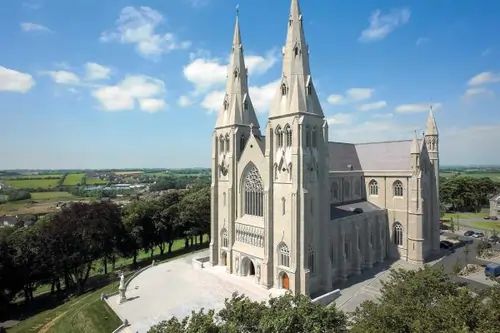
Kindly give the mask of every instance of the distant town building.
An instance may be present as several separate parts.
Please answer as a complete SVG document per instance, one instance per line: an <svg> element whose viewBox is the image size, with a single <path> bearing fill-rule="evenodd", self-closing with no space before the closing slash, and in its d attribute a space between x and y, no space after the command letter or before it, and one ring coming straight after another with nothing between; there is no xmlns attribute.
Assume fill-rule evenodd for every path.
<svg viewBox="0 0 500 333"><path fill-rule="evenodd" d="M490 211L489 215L491 216L495 216L500 217L500 194L497 194L490 199Z"/></svg>

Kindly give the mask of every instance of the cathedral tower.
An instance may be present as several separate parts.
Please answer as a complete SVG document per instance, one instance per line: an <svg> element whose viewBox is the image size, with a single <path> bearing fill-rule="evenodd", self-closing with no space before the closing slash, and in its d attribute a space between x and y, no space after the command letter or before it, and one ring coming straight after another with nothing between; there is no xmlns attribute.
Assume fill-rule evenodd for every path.
<svg viewBox="0 0 500 333"><path fill-rule="evenodd" d="M331 286L330 268L320 264L328 261L328 247L322 233L325 221L329 221L328 178L328 127L311 77L309 59L309 49L305 39L302 14L297 0L292 0L289 18L287 24L287 32L286 43L282 50L283 60L282 76L270 108L266 137L266 155L272 175L272 200L273 204L272 229L268 231L274 233L273 248L277 250L278 255L275 262L273 276L278 278L277 285L281 286L289 277L290 289L296 293L309 294L315 292L310 286L327 289ZM288 253L288 260L286 255L281 253Z"/></svg>
<svg viewBox="0 0 500 333"><path fill-rule="evenodd" d="M260 133L258 121L248 91L248 72L245 66L239 23L239 18L237 15L229 64L227 71L227 78L225 96L220 109L212 139L213 140L212 155L211 214L210 262L214 265L226 265L228 271L232 273L232 246L234 242L234 223L236 216L237 163L245 146L252 132L256 135Z"/></svg>
<svg viewBox="0 0 500 333"><path fill-rule="evenodd" d="M432 241L432 250L436 252L440 250L439 243L439 230L440 208L439 185L439 137L438 130L431 106L427 122L425 134L425 142L428 152L430 163L432 167L430 178L431 183L433 186L431 198L432 204L430 222L432 226L434 238Z"/></svg>

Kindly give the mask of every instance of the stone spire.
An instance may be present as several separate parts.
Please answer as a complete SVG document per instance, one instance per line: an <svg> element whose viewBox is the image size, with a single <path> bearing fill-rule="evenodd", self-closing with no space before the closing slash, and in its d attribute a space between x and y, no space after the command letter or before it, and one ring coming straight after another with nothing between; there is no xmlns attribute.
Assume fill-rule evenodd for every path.
<svg viewBox="0 0 500 333"><path fill-rule="evenodd" d="M239 15L237 15L230 58L230 62L227 71L227 77L225 97L221 106L216 125L216 128L231 126L251 126L254 128L260 128L253 105L248 92L248 72L245 66L239 23Z"/></svg>
<svg viewBox="0 0 500 333"><path fill-rule="evenodd" d="M292 114L300 112L305 113L311 113L324 118L322 109L317 95L315 91L310 72L309 55L309 49L305 39L303 24L303 19L299 5L298 0L291 0L291 7L288 21L286 43L283 49L283 58L282 79L271 106L269 117L281 116L287 114Z"/></svg>
<svg viewBox="0 0 500 333"><path fill-rule="evenodd" d="M432 107L431 105L427 122L426 131L425 135L438 135L438 130L434 116Z"/></svg>
<svg viewBox="0 0 500 333"><path fill-rule="evenodd" d="M411 154L420 154L420 146L416 130L414 133L414 136L411 147Z"/></svg>

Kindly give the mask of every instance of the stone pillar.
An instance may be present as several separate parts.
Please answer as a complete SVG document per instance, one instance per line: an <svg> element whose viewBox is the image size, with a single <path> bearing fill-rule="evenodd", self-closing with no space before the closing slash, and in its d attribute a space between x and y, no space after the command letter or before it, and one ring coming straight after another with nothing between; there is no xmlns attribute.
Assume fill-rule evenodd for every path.
<svg viewBox="0 0 500 333"><path fill-rule="evenodd" d="M264 256L262 264L261 273L261 284L264 288L268 289L272 287L274 279L273 254L273 242L272 233L273 235L272 222L271 224L272 219L270 205L270 194L267 188L264 192L263 200L264 204L264 245L263 243L264 251Z"/></svg>
<svg viewBox="0 0 500 333"><path fill-rule="evenodd" d="M340 245L339 250L337 254L338 259L339 257L338 264L338 274L339 278L343 281L347 280L346 262L347 260L345 250L345 230L341 227L339 231L340 237Z"/></svg>
<svg viewBox="0 0 500 333"><path fill-rule="evenodd" d="M373 227L371 222L368 218L365 221L366 230L368 231L367 234L367 238L365 244L368 244L365 248L365 256L366 254L365 267L368 268L372 268L373 266L374 251L372 241L374 237L373 236Z"/></svg>
<svg viewBox="0 0 500 333"><path fill-rule="evenodd" d="M354 258L354 272L356 275L360 275L362 270L362 263L363 259L362 258L362 254L360 248L361 245L359 241L360 241L360 236L359 227L358 222L359 224L359 220L354 222L356 223L355 227L354 238L355 238L354 242L355 248L353 252Z"/></svg>
<svg viewBox="0 0 500 333"><path fill-rule="evenodd" d="M123 272L120 278L120 284L118 289L119 291L119 297L117 303L120 304L121 304L126 301L126 294L125 296L126 289Z"/></svg>
<svg viewBox="0 0 500 333"><path fill-rule="evenodd" d="M378 249L379 247L379 262L382 263L384 262L386 256L387 246L385 242L386 237L384 237L385 229L384 223L384 219L377 217L377 226L379 233L378 231L379 244Z"/></svg>

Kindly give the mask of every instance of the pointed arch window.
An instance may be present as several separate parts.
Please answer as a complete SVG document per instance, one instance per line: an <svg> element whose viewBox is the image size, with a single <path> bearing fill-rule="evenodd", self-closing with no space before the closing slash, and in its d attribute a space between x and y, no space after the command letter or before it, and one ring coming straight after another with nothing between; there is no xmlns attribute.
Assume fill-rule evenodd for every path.
<svg viewBox="0 0 500 333"><path fill-rule="evenodd" d="M228 152L229 152L230 146L230 139L228 134L226 134L225 139L225 151Z"/></svg>
<svg viewBox="0 0 500 333"><path fill-rule="evenodd" d="M298 46L295 46L294 49L294 55L297 56L298 56L299 51Z"/></svg>
<svg viewBox="0 0 500 333"><path fill-rule="evenodd" d="M224 141L225 143L224 138L221 134L219 140L219 147L220 153L224 153L225 152Z"/></svg>
<svg viewBox="0 0 500 333"><path fill-rule="evenodd" d="M243 133L240 137L240 152L244 152L243 151L245 147L245 137Z"/></svg>
<svg viewBox="0 0 500 333"><path fill-rule="evenodd" d="M396 197L403 197L403 185L401 181L397 180L393 183L393 195Z"/></svg>
<svg viewBox="0 0 500 333"><path fill-rule="evenodd" d="M284 140L283 133L283 132L280 126L279 125L276 129L275 133L276 133L278 147L283 147Z"/></svg>
<svg viewBox="0 0 500 333"><path fill-rule="evenodd" d="M312 86L313 85L309 84L307 86L307 94L310 95L312 94Z"/></svg>
<svg viewBox="0 0 500 333"><path fill-rule="evenodd" d="M286 141L286 145L287 147L291 147L292 145L292 132L291 127L287 124L285 128Z"/></svg>
<svg viewBox="0 0 500 333"><path fill-rule="evenodd" d="M248 110L249 106L248 100L245 100L244 103L244 110Z"/></svg>
<svg viewBox="0 0 500 333"><path fill-rule="evenodd" d="M226 228L223 228L221 231L221 241L222 247L226 247L226 249L229 245L228 232Z"/></svg>
<svg viewBox="0 0 500 333"><path fill-rule="evenodd" d="M243 201L243 211L245 215L259 216L263 216L263 200L264 188L262 179L256 167L252 166L248 171L245 178L244 182Z"/></svg>
<svg viewBox="0 0 500 333"><path fill-rule="evenodd" d="M306 126L305 137L306 135L306 147L310 147L311 145L311 135L309 126Z"/></svg>
<svg viewBox="0 0 500 333"><path fill-rule="evenodd" d="M284 197L281 199L282 209L282 215L284 216L286 213L286 200Z"/></svg>
<svg viewBox="0 0 500 333"><path fill-rule="evenodd" d="M313 248L311 247L309 247L308 256L308 263L310 272L313 273L315 272L315 252Z"/></svg>
<svg viewBox="0 0 500 333"><path fill-rule="evenodd" d="M344 178L343 185L343 193L345 198L351 197L350 196L351 192L351 188L349 180L345 179Z"/></svg>
<svg viewBox="0 0 500 333"><path fill-rule="evenodd" d="M233 73L235 79L238 78L238 73L239 75L238 70L239 69L235 69Z"/></svg>
<svg viewBox="0 0 500 333"><path fill-rule="evenodd" d="M317 132L316 127L313 127L312 130L311 135L312 147L316 148L317 146L318 139L317 136Z"/></svg>
<svg viewBox="0 0 500 333"><path fill-rule="evenodd" d="M290 267L290 253L287 245L283 242L281 242L278 246L278 252L279 256L278 263L279 266Z"/></svg>
<svg viewBox="0 0 500 333"><path fill-rule="evenodd" d="M227 110L228 108L228 104L227 100L224 100L223 105L224 110Z"/></svg>
<svg viewBox="0 0 500 333"><path fill-rule="evenodd" d="M223 196L223 205L225 208L226 204L226 194L224 191Z"/></svg>
<svg viewBox="0 0 500 333"><path fill-rule="evenodd" d="M287 87L285 83L282 83L281 88L281 92L284 97L287 93Z"/></svg>
<svg viewBox="0 0 500 333"><path fill-rule="evenodd" d="M339 199L339 186L337 182L333 182L331 185L331 197L333 200L334 201L338 201Z"/></svg>
<svg viewBox="0 0 500 333"><path fill-rule="evenodd" d="M398 222L395 222L393 226L393 236L394 244L398 246L402 246L403 244L403 229L402 225Z"/></svg>
<svg viewBox="0 0 500 333"><path fill-rule="evenodd" d="M369 195L377 196L378 194L378 184L376 180L371 180L369 183Z"/></svg>

